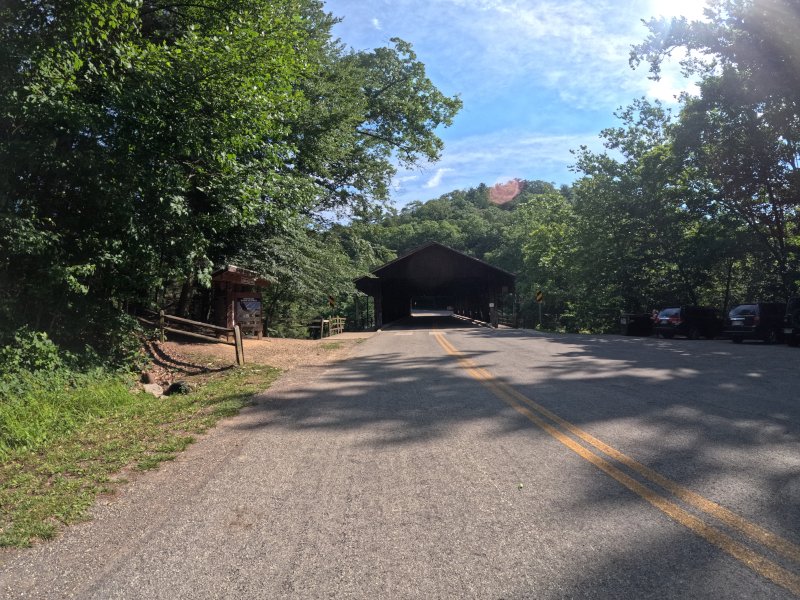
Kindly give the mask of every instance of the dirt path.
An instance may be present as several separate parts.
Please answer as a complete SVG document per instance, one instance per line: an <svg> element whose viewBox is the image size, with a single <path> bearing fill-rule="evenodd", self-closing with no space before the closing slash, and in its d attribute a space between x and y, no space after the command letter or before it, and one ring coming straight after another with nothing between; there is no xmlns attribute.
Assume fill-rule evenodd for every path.
<svg viewBox="0 0 800 600"><path fill-rule="evenodd" d="M356 346L374 334L368 332L358 333L347 333L321 340L306 340L279 338L247 339L243 341L246 364L258 364L280 368L286 377L291 371L325 366L348 356ZM148 369L151 380L165 387L177 379L199 382L207 372L235 364L235 355L233 347L225 344L187 341L168 341L152 344L149 350L153 357L153 363Z"/></svg>
<svg viewBox="0 0 800 600"><path fill-rule="evenodd" d="M289 370L302 366L321 366L340 359L348 354L354 347L372 334L366 333L361 337L352 336L327 338L322 340L305 340L278 338L269 338L261 340L248 339L243 342L246 363L252 362L277 367L283 370ZM202 343L167 342L163 345L166 350L196 357L202 357L215 364L229 363L234 360L234 348L225 344Z"/></svg>

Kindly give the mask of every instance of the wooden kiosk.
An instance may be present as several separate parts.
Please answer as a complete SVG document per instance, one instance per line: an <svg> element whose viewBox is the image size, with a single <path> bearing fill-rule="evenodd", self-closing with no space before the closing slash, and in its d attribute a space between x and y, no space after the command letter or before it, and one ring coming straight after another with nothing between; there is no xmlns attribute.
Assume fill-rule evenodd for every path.
<svg viewBox="0 0 800 600"><path fill-rule="evenodd" d="M213 309L214 321L218 326L231 328L238 324L242 334L254 336L261 340L263 336L263 312L261 288L268 286L270 282L267 278L247 269L231 265L226 265L212 273Z"/></svg>

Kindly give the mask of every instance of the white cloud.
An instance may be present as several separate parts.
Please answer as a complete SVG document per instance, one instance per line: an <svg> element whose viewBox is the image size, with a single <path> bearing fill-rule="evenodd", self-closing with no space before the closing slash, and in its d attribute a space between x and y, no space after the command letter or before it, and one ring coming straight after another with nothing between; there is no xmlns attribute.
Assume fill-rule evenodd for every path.
<svg viewBox="0 0 800 600"><path fill-rule="evenodd" d="M485 98L537 81L577 108L602 105L617 108L620 95L631 98L647 93L650 86L645 65L633 72L628 65L630 49L646 37L647 31L641 21L659 15L670 17L683 14L690 18L699 18L705 5L704 0L629 0L623 4L616 0L398 0L380 3L381 19L374 18L375 5L354 0L329 0L325 7L346 19L342 25L357 48L368 48L388 41L374 32L384 30L413 43L421 59L436 75L436 83L447 82L451 92Z"/></svg>
<svg viewBox="0 0 800 600"><path fill-rule="evenodd" d="M647 93L649 85L645 66L634 72L627 66L631 46L642 41L648 33L641 21L659 13L659 7L668 7L674 1L686 12L700 3L693 0L631 0L623 11L618 0L427 0L398 0L383 5L380 26L413 43L421 58L436 74L436 82L447 80L451 89L473 97L490 98L536 80L576 108L595 106L618 107L620 95L631 98ZM354 6L353 0L339 0L343 5ZM365 18L375 27L378 19ZM352 28L358 26L353 16Z"/></svg>
<svg viewBox="0 0 800 600"><path fill-rule="evenodd" d="M430 189L438 187L440 185L445 174L453 171L453 168L439 168L434 175L426 182L424 186L426 189Z"/></svg>
<svg viewBox="0 0 800 600"><path fill-rule="evenodd" d="M674 64L669 64L662 67L661 73L658 80L651 80L647 89L646 94L649 98L653 98L661 101L667 104L672 103L676 103L680 94L685 92L694 95L699 94L699 88L696 81L687 81L679 71L679 68Z"/></svg>
<svg viewBox="0 0 800 600"><path fill-rule="evenodd" d="M690 20L700 20L704 18L704 11L707 2L698 0L651 0L649 9L653 16L660 16L668 18L683 16Z"/></svg>
<svg viewBox="0 0 800 600"><path fill-rule="evenodd" d="M395 175L392 179L390 185L391 189L395 192L401 192L405 190L407 186L409 186L419 179L419 175L413 174L405 174L403 175Z"/></svg>
<svg viewBox="0 0 800 600"><path fill-rule="evenodd" d="M414 184L414 171L402 171L394 181L410 179L397 187L395 197L401 204L413 200L427 200L453 190L474 187L481 183L489 185L506 182L514 178L540 179L558 184L571 182L576 177L568 169L576 161L572 151L584 144L596 151L602 150L602 144L595 132L566 135L552 135L506 130L462 138L448 143L440 163L424 165L416 171L433 175L422 185Z"/></svg>
<svg viewBox="0 0 800 600"><path fill-rule="evenodd" d="M634 71L628 65L631 46L642 42L649 34L642 21L657 15L699 17L704 4L703 0L545 0L378 0L370 4L360 0L328 0L325 8L344 19L336 34L358 50L387 44L389 34L410 41L434 83L447 94L460 93L465 107L456 119L456 127L443 133L446 145L441 162L415 170L399 172L393 181L394 197L402 202L414 199L425 200L454 189L501 182L516 177L568 183L576 178L567 168L575 161L569 150L585 144L600 151L599 130L615 123L612 112L642 95L672 104L681 91L695 89L681 74L675 61L664 61L661 81L650 81L646 63ZM379 5L380 21L373 16Z"/></svg>

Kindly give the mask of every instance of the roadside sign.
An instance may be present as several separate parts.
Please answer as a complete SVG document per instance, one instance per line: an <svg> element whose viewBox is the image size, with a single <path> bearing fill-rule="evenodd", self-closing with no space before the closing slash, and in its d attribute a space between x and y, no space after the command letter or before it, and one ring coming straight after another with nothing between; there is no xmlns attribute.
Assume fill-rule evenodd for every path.
<svg viewBox="0 0 800 600"><path fill-rule="evenodd" d="M535 301L538 303L542 303L544 298L543 294L544 293L540 290L536 292Z"/></svg>

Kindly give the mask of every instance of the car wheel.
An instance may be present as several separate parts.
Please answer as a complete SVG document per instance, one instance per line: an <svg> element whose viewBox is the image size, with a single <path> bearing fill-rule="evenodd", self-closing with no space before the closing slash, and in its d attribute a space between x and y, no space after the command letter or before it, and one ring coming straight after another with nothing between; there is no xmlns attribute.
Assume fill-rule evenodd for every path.
<svg viewBox="0 0 800 600"><path fill-rule="evenodd" d="M666 339L671 339L674 337L674 333L661 333L662 337Z"/></svg>
<svg viewBox="0 0 800 600"><path fill-rule="evenodd" d="M772 328L764 339L764 343L767 344L773 344L777 343L778 339L778 335L776 331Z"/></svg>
<svg viewBox="0 0 800 600"><path fill-rule="evenodd" d="M788 338L787 339L787 344L792 347L796 347L798 346L800 342L797 337L797 336L793 334L789 334Z"/></svg>
<svg viewBox="0 0 800 600"><path fill-rule="evenodd" d="M688 339L695 340L699 339L700 335L699 329L696 327L692 327L688 332L687 337Z"/></svg>
<svg viewBox="0 0 800 600"><path fill-rule="evenodd" d="M732 342L738 344L742 343L743 339L741 336L734 336L730 339L732 339Z"/></svg>

